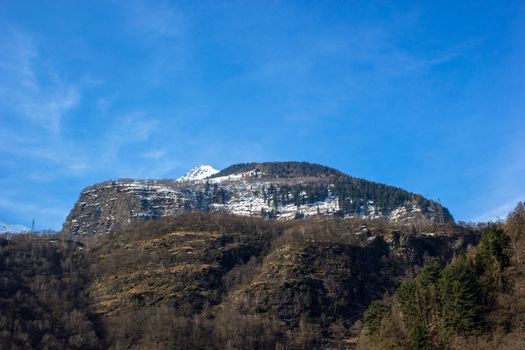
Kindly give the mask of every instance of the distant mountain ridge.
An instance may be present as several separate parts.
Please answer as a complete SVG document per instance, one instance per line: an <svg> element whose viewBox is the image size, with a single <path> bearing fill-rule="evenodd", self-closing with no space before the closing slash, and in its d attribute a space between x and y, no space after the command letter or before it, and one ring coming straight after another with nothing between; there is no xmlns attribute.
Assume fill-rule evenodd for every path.
<svg viewBox="0 0 525 350"><path fill-rule="evenodd" d="M198 166L177 180L122 180L99 183L85 189L66 220L63 231L66 235L81 236L103 235L122 228L135 221L150 220L186 212L223 212L245 216L261 216L271 219L296 219L318 215L333 215L341 217L358 217L370 219L382 218L395 222L414 223L418 222L435 223L454 222L450 212L439 203L399 188L352 177L330 167L304 162L266 162L236 164L219 171L209 166Z"/></svg>
<svg viewBox="0 0 525 350"><path fill-rule="evenodd" d="M26 227L25 225L19 224L7 224L3 222L0 222L0 234L7 233L18 233L29 232L31 228Z"/></svg>

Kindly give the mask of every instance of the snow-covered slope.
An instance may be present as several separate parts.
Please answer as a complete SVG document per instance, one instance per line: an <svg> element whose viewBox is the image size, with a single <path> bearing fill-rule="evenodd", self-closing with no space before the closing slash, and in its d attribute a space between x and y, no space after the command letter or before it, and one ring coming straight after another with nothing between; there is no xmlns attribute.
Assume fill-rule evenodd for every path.
<svg viewBox="0 0 525 350"><path fill-rule="evenodd" d="M201 165L192 169L184 175L177 179L176 181L189 181L202 180L215 174L219 172L220 171L216 169L211 166L207 165Z"/></svg>
<svg viewBox="0 0 525 350"><path fill-rule="evenodd" d="M334 215L345 218L385 219L399 223L432 222L442 223L454 221L448 210L438 203L398 188L351 177L334 169L314 164L294 162L250 163L233 165L219 172L208 165L196 167L177 180L143 180L139 181L123 180L100 183L85 189L67 219L63 229L66 234L77 236L103 235L124 228L134 221L151 220L180 213L199 211L206 212L224 212L237 215L258 216L280 220L303 218L318 215Z"/></svg>
<svg viewBox="0 0 525 350"><path fill-rule="evenodd" d="M0 223L0 234L7 233L18 233L27 232L31 230L27 227L23 225L19 224L8 224L1 222Z"/></svg>

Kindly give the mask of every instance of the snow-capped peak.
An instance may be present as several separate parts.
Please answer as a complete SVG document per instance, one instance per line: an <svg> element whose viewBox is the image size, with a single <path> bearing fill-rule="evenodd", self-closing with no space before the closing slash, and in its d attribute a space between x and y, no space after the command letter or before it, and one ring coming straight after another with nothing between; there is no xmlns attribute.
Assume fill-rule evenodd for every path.
<svg viewBox="0 0 525 350"><path fill-rule="evenodd" d="M29 232L30 230L29 228L23 225L17 224L8 224L1 222L0 223L0 234L5 233L16 233Z"/></svg>
<svg viewBox="0 0 525 350"><path fill-rule="evenodd" d="M201 165L192 169L184 175L177 179L177 181L188 181L201 180L213 175L219 172L219 170L215 169L212 167L208 165Z"/></svg>

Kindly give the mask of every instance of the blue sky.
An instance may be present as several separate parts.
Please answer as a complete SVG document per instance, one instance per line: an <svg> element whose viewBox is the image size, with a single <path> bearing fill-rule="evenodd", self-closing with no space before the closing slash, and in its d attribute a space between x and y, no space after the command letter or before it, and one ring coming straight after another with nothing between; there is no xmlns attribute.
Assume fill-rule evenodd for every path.
<svg viewBox="0 0 525 350"><path fill-rule="evenodd" d="M221 168L237 162L276 160L302 160L328 165L358 177L403 187L444 203L458 220L485 220L504 216L520 200L525 200L525 7L522 1L196 1L0 1L0 221L30 225L34 217L38 228L59 229L82 189L92 183L115 178L175 178L199 163Z"/></svg>

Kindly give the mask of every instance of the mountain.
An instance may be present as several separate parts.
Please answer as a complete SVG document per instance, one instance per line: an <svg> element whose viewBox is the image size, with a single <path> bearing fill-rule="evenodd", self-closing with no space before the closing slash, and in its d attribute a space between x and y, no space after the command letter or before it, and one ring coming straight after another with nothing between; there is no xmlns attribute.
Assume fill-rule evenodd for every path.
<svg viewBox="0 0 525 350"><path fill-rule="evenodd" d="M447 212L436 203L400 189L352 178L334 169L303 163L251 163L232 166L203 180L182 181L122 180L95 185L85 190L77 204L83 211L73 212L81 230L97 229L96 220L111 215L109 231L94 232L100 239L95 242L62 235L26 235L0 236L0 349L291 349L362 349L407 348L524 349L525 291L524 287L525 207L521 202L503 225L455 225L450 216L445 224L439 224ZM284 220L282 199L277 199L277 210L264 217L232 215L214 208L212 199L207 212L201 208L193 208L197 194L211 196L215 185L221 189L225 206L239 195L249 197L258 188L299 188L307 194L298 207L307 209L309 196L318 201L325 185L344 204L344 193L363 194L380 210L391 201L406 208L412 203L434 206L432 211L414 210L399 224L401 217L382 216L383 220L362 220L365 216L326 211L301 220ZM177 215L165 215L153 221L128 214L138 198L141 212L172 208ZM476 333L437 333L442 329L453 329L466 325L464 318L476 317ZM189 213L182 212L173 197L182 194L178 203ZM479 307L465 309L474 300Z"/></svg>
<svg viewBox="0 0 525 350"><path fill-rule="evenodd" d="M122 229L133 222L149 220L187 212L223 212L244 216L260 216L271 219L285 220L303 218L319 215L332 215L347 218L385 219L392 222L413 223L442 223L453 222L452 216L441 204L399 188L352 177L332 168L320 165L302 162L268 162L236 164L215 173L213 168L206 166L197 167L181 178L174 180L133 180L125 179L100 183L89 187L82 191L79 199L70 213L63 227L63 233L70 236L83 237L99 236Z"/></svg>
<svg viewBox="0 0 525 350"><path fill-rule="evenodd" d="M29 228L23 225L19 224L8 224L1 222L0 223L0 234L7 233L18 233L29 232L30 230Z"/></svg>
<svg viewBox="0 0 525 350"><path fill-rule="evenodd" d="M202 180L215 174L219 172L219 170L215 169L212 167L208 165L201 165L192 169L184 175L178 178L177 181L189 181Z"/></svg>

